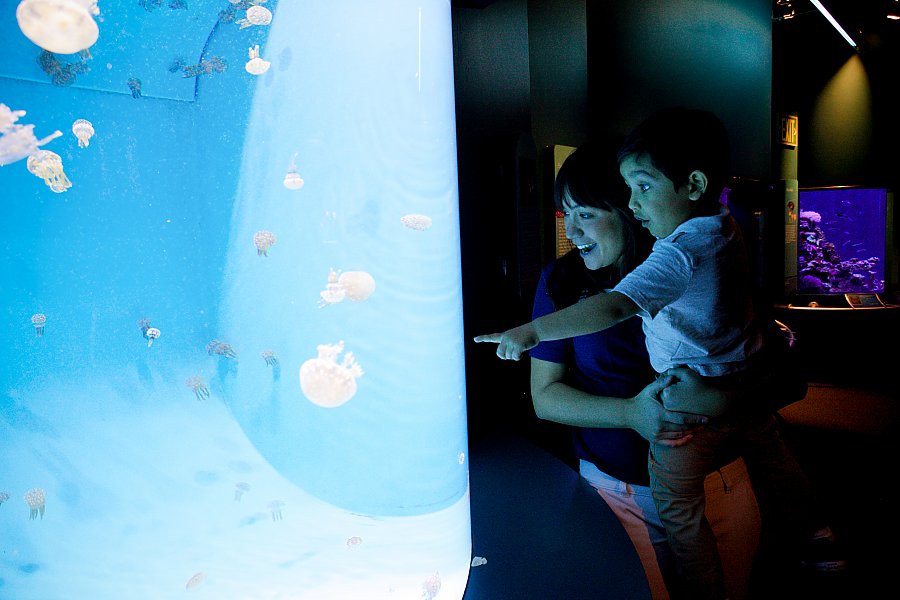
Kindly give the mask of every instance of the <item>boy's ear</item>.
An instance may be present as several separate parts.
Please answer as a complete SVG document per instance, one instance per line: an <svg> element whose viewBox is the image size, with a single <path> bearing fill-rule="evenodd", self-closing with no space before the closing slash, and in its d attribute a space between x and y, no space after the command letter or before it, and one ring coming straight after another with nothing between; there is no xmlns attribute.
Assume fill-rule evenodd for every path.
<svg viewBox="0 0 900 600"><path fill-rule="evenodd" d="M693 201L699 200L706 190L708 185L708 179L704 172L695 169L689 176L688 187L689 185L689 199Z"/></svg>

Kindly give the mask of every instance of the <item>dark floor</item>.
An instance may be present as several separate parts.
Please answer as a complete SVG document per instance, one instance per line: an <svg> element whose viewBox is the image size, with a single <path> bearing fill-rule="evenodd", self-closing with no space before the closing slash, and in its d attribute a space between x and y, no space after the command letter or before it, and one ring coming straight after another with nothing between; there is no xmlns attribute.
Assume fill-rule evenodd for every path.
<svg viewBox="0 0 900 600"><path fill-rule="evenodd" d="M900 585L894 582L900 574L900 507L893 489L897 471L897 461L892 452L900 438L900 400L895 393L873 393L813 384L807 398L782 410L784 436L808 477L844 550L848 566L844 573L811 575L798 569L787 569L778 559L778 542L767 543L765 534L752 589L752 600L796 600L815 599L832 600L900 597ZM562 427L522 417L516 425L525 436L570 464L568 431ZM519 398L519 405L526 403L528 398Z"/></svg>

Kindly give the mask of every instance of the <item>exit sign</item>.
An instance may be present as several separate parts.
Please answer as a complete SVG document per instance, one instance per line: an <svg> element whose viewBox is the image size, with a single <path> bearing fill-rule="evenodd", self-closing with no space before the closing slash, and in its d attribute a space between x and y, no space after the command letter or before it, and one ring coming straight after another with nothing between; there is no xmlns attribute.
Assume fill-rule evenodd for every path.
<svg viewBox="0 0 900 600"><path fill-rule="evenodd" d="M798 142L798 117L793 115L779 115L778 125L779 135L779 142L787 146L796 147Z"/></svg>

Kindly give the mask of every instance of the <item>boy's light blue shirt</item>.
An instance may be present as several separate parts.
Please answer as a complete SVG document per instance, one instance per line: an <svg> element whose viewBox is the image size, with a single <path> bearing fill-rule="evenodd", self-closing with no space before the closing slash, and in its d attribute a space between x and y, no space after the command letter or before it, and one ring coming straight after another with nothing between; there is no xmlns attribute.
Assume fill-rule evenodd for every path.
<svg viewBox="0 0 900 600"><path fill-rule="evenodd" d="M640 307L649 355L653 367L658 373L679 365L687 365L703 376L720 376L745 370L749 357L762 346L761 336L753 321L746 251L738 226L724 205L718 215L692 218L678 226L668 237L657 240L649 257L613 289L626 295Z"/></svg>

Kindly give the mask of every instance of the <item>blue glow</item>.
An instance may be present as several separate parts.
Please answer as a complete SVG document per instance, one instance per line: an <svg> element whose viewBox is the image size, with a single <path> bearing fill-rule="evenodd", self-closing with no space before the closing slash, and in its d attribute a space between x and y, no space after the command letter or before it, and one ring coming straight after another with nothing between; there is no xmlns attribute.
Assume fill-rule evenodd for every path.
<svg viewBox="0 0 900 600"><path fill-rule="evenodd" d="M0 72L0 100L43 136L64 132L42 147L59 154L72 187L56 195L20 161L0 167L4 219L0 224L0 410L0 596L28 600L58 597L104 599L173 597L188 590L196 598L388 598L462 598L471 557L450 7L446 1L267 2L272 24L241 29L235 22L215 21L223 2L152 3L101 3L100 38L77 85L55 85L31 63ZM193 78L197 95L184 94L182 72L156 72L176 56L223 58L228 68ZM10 36L15 55L32 62L40 50L19 34ZM88 119L96 132L82 148L70 129L76 119ZM270 69L256 77L243 68L256 44ZM338 345L335 363L315 363L321 346ZM322 370L301 390L301 366L310 362ZM133 99L125 81L141 75L142 96ZM165 22L179 33L167 46ZM118 62L106 70L106 47Z"/></svg>

